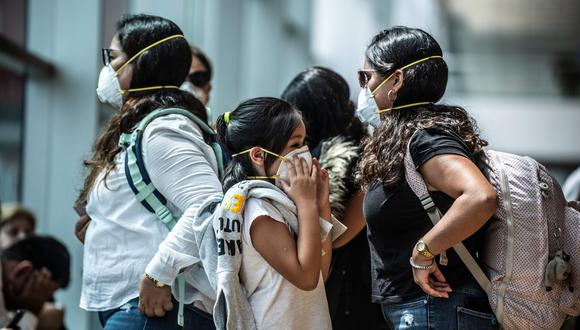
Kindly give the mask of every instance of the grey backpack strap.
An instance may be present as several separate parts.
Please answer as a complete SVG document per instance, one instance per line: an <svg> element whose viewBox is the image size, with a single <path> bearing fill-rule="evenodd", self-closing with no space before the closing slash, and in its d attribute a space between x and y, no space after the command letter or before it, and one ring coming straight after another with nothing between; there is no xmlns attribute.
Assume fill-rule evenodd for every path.
<svg viewBox="0 0 580 330"><path fill-rule="evenodd" d="M412 136L407 146L404 160L405 174L406 180L410 187L421 202L422 207L424 208L433 224L436 225L442 217L442 214L433 201L428 191L427 186L420 173L417 171L410 153L409 145L412 138ZM466 248L462 242L460 242L453 246L455 251L479 284L485 292L489 295L491 294L491 282L476 261ZM444 252L440 255L443 256Z"/></svg>

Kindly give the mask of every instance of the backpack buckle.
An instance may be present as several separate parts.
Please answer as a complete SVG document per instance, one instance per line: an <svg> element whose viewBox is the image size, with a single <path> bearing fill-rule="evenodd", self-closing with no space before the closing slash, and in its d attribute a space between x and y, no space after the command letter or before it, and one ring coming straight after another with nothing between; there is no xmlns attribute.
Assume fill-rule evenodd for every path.
<svg viewBox="0 0 580 330"><path fill-rule="evenodd" d="M132 133L122 133L119 139L118 146L124 149L125 149L131 144L132 140Z"/></svg>

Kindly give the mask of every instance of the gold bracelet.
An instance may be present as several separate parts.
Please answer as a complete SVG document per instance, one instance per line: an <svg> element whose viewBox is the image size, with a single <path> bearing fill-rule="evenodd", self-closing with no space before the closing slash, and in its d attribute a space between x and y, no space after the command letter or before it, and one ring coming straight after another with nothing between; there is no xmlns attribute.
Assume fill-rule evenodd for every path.
<svg viewBox="0 0 580 330"><path fill-rule="evenodd" d="M168 286L160 282L156 279L146 273L145 274L145 278L149 280L158 288L162 288L166 286Z"/></svg>

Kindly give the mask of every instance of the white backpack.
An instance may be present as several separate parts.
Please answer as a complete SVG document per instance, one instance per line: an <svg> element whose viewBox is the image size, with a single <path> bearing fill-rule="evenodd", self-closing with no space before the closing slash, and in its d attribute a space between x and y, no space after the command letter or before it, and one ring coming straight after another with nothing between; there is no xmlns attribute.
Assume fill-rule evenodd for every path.
<svg viewBox="0 0 580 330"><path fill-rule="evenodd" d="M568 315L575 316L580 315L580 208L578 202L567 202L558 183L541 164L531 158L490 150L485 150L488 161L484 174L497 192L499 206L488 227L481 262L481 268L461 242L453 247L466 266L487 294L492 308L500 324L506 329L559 329ZM440 220L441 214L431 199L424 181L415 168L408 148L405 158L406 180L419 199L434 224Z"/></svg>

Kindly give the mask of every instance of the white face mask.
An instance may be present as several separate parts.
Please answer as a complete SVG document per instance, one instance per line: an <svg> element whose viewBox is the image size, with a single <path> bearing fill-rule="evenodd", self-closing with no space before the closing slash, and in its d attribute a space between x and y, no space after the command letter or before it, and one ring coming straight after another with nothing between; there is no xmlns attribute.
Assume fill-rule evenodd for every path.
<svg viewBox="0 0 580 330"><path fill-rule="evenodd" d="M122 104L122 95L120 91L120 86L115 72L111 66L109 65L103 67L100 73L98 81L98 85L96 91L97 95L101 103L107 103L111 105L117 109L120 109Z"/></svg>
<svg viewBox="0 0 580 330"><path fill-rule="evenodd" d="M188 92L194 95L202 104L206 105L208 101L208 96L204 91L202 88L196 86L189 81L185 81L180 87L181 90Z"/></svg>
<svg viewBox="0 0 580 330"><path fill-rule="evenodd" d="M360 92L358 97L358 101L356 114L359 119L364 123L368 123L371 127L371 129L377 129L380 125L380 118L378 112L377 114L378 107L374 98L367 84Z"/></svg>
<svg viewBox="0 0 580 330"><path fill-rule="evenodd" d="M280 180L282 180L289 184L288 167L288 162L292 160L296 155L300 158L305 159L310 169L313 163L312 160L312 156L309 150L308 146L304 146L291 152L284 156L286 159L286 161L282 160L276 174L277 177L275 181L276 186L282 188Z"/></svg>

